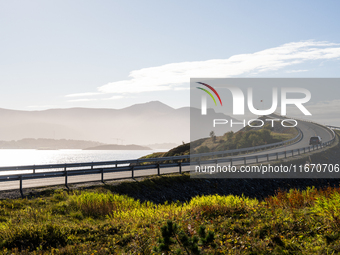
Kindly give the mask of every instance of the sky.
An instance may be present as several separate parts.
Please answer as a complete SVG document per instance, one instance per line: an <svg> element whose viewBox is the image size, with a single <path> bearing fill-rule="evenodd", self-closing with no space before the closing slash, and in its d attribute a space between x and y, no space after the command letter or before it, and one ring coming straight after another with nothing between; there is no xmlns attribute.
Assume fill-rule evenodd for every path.
<svg viewBox="0 0 340 255"><path fill-rule="evenodd" d="M134 104L158 100L174 108L189 106L190 102L189 90L190 78L261 77L305 77L316 78L339 77L340 63L340 31L339 1L264 1L202 1L198 0L178 1L114 1L58 0L50 1L0 0L0 108L23 110L41 110L53 108L87 107L92 108L111 108L120 109ZM333 95L332 99L339 104L339 100Z"/></svg>

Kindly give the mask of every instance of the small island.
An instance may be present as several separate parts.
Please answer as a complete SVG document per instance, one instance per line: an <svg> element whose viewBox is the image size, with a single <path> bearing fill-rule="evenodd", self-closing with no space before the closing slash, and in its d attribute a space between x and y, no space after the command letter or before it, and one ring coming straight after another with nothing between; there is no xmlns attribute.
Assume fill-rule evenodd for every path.
<svg viewBox="0 0 340 255"><path fill-rule="evenodd" d="M152 150L151 148L144 146L137 145L133 144L127 145L107 144L106 145L102 145L90 147L83 149L84 150Z"/></svg>

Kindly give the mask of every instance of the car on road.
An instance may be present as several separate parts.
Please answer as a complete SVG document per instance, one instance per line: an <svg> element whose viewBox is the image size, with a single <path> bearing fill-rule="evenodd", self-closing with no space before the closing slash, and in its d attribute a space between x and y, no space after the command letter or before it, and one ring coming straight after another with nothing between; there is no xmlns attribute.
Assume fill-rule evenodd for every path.
<svg viewBox="0 0 340 255"><path fill-rule="evenodd" d="M322 140L320 136L313 136L315 137L311 137L310 140L309 145L315 145L322 144Z"/></svg>

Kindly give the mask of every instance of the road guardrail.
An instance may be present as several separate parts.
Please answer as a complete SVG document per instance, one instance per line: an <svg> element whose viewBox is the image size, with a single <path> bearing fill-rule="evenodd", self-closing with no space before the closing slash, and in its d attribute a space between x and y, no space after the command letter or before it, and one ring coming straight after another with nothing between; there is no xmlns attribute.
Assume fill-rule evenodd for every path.
<svg viewBox="0 0 340 255"><path fill-rule="evenodd" d="M284 158L321 149L332 144L337 136L331 128L326 127L332 134L332 139L319 145L315 145L301 148L272 153L266 153L259 155L233 156L233 154L244 152L256 151L281 146L292 143L296 143L302 139L303 135L302 131L298 128L298 136L286 141L270 144L248 148L239 149L190 155L157 158L122 160L95 162L80 163L58 164L33 165L23 166L0 167L0 177L0 182L15 181L19 181L19 188L23 197L23 181L27 180L60 177L65 177L65 186L68 187L68 177L73 176L99 174L101 175L101 181L104 182L106 173L121 172L131 171L131 178L135 178L135 171L151 169L157 169L157 174L161 176L161 168L178 167L178 172L182 174L182 167L191 164L190 160L199 164L212 162L217 163L229 162L231 165L237 162L242 162L246 163L255 159L255 163L264 162L260 160L265 158L265 161L278 160L282 154ZM5 171L25 171L25 173L5 175L1 175ZM203 161L200 159L208 157L215 157L217 156L223 156L218 158L208 159ZM231 155L231 156L223 158L224 155ZM144 165L143 163L150 163Z"/></svg>

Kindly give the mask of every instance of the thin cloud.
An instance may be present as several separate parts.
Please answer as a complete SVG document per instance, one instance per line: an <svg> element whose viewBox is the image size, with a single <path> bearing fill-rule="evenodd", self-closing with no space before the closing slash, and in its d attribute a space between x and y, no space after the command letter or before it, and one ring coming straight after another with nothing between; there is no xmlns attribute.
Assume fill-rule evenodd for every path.
<svg viewBox="0 0 340 255"><path fill-rule="evenodd" d="M68 102L85 102L92 101L96 101L99 99L93 99L83 98L85 99L80 99L68 100Z"/></svg>
<svg viewBox="0 0 340 255"><path fill-rule="evenodd" d="M52 105L30 105L32 106L27 106L27 108L56 108L60 106Z"/></svg>
<svg viewBox="0 0 340 255"><path fill-rule="evenodd" d="M302 42L296 42L288 43L278 47L268 49L250 54L243 54L235 55L227 59L216 59L204 61L200 61L173 63L160 66L131 71L129 77L132 79L113 82L109 83L98 88L98 91L104 93L135 93L155 91L163 91L175 89L185 84L189 83L191 77L205 77L222 78L242 75L253 72L258 73L278 70L290 66L303 63L307 61L318 60L335 59L340 58L340 49L339 44L325 42L306 41Z"/></svg>
<svg viewBox="0 0 340 255"><path fill-rule="evenodd" d="M286 73L293 73L306 72L310 70L287 70Z"/></svg>
<svg viewBox="0 0 340 255"><path fill-rule="evenodd" d="M65 97L77 97L90 96L99 95L103 93L97 92L87 92L85 93L77 93L73 94L65 95Z"/></svg>
<svg viewBox="0 0 340 255"><path fill-rule="evenodd" d="M252 75L270 71L274 71L309 61L319 60L340 59L340 44L327 42L306 41L289 43L250 54L241 54L235 55L227 59L215 59L203 61L199 61L172 63L160 66L152 67L131 71L129 75L130 79L123 80L109 83L105 85L98 87L98 92L92 92L67 95L67 97L85 96L111 93L121 95L125 97L134 93L158 91L181 90L189 89L188 85L191 78L197 78L201 77L208 78L222 78L239 76L244 75ZM291 73L309 71L307 70L290 70Z"/></svg>
<svg viewBox="0 0 340 255"><path fill-rule="evenodd" d="M174 90L177 91L184 90L188 90L191 88L187 87L175 87Z"/></svg>
<svg viewBox="0 0 340 255"><path fill-rule="evenodd" d="M113 96L108 98L103 98L100 100L115 100L124 98L124 96L119 96L121 95L117 96Z"/></svg>

